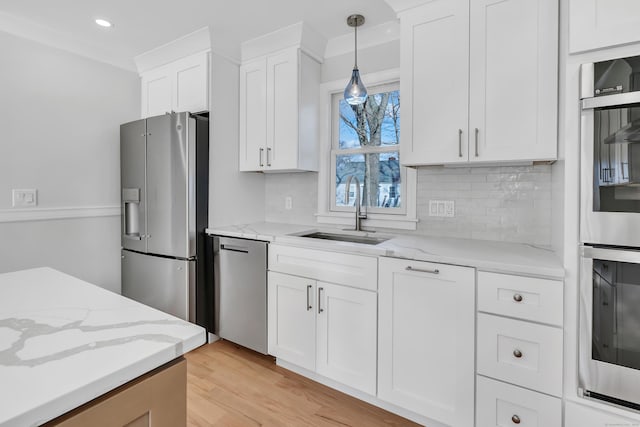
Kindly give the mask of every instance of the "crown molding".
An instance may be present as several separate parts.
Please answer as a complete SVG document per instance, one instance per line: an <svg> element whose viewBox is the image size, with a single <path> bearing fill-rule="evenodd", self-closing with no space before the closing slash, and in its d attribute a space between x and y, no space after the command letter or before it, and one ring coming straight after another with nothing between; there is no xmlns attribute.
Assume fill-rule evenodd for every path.
<svg viewBox="0 0 640 427"><path fill-rule="evenodd" d="M137 72L133 59L125 59L102 47L86 43L69 33L56 30L50 27L38 24L25 18L19 17L0 11L0 31L1 31L51 47L72 53L93 60L104 63L129 71Z"/></svg>
<svg viewBox="0 0 640 427"><path fill-rule="evenodd" d="M323 62L325 49L327 41L322 35L313 29L307 24L302 21L241 43L241 59L243 62L281 50L290 47L298 47L312 58L321 63Z"/></svg>
<svg viewBox="0 0 640 427"><path fill-rule="evenodd" d="M371 27L362 29L358 31L358 49L360 50L383 44L400 39L400 25L398 20L393 20ZM341 36L330 39L327 44L323 58L328 58L342 55L354 52L354 33L352 32Z"/></svg>
<svg viewBox="0 0 640 427"><path fill-rule="evenodd" d="M398 14L412 8L426 4L435 0L385 0L386 3Z"/></svg>
<svg viewBox="0 0 640 427"><path fill-rule="evenodd" d="M211 50L211 38L208 25L206 26L160 46L136 56L134 58L138 73L141 74L147 71L167 64L181 58L201 52Z"/></svg>

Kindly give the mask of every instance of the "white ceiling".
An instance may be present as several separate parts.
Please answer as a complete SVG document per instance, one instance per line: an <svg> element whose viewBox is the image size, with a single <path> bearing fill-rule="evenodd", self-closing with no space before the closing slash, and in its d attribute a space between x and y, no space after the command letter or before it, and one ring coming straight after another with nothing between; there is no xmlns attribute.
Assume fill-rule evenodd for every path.
<svg viewBox="0 0 640 427"><path fill-rule="evenodd" d="M224 54L237 58L237 51L241 42L303 20L321 34L330 39L354 31L346 25L346 17L353 13L362 13L367 20L363 29L396 19L395 14L384 0L181 0L175 1L153 0L1 0L0 5L0 29L34 39L126 68L134 69L133 57L192 32L205 26L209 26L216 47L223 46ZM110 20L115 26L109 29L98 27L93 20L99 17Z"/></svg>

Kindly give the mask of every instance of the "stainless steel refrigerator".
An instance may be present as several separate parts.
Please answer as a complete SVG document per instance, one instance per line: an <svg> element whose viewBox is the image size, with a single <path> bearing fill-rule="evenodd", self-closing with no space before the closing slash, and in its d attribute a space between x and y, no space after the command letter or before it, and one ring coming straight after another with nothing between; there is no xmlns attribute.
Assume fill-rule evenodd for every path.
<svg viewBox="0 0 640 427"><path fill-rule="evenodd" d="M167 114L122 124L120 130L121 180L122 212L121 217L122 271L122 291L123 295L186 320L200 324L210 329L212 323L213 293L206 262L207 239L205 235L208 213L208 146L209 124L207 117L184 112Z"/></svg>

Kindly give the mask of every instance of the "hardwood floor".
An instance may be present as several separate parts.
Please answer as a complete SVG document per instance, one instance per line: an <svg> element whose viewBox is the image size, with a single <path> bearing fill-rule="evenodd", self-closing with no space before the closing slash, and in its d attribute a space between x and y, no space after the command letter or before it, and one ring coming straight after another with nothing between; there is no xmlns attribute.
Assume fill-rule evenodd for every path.
<svg viewBox="0 0 640 427"><path fill-rule="evenodd" d="M218 341L195 350L185 356L188 361L187 388L187 402L188 426L194 427L213 426L372 426L417 426L417 424L303 377L276 365L272 357L264 356L226 341Z"/></svg>

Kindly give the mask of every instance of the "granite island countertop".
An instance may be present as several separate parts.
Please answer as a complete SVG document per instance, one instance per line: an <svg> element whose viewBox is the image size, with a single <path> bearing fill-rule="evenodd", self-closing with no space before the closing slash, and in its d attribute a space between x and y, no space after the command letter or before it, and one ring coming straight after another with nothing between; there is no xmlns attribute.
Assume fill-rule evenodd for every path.
<svg viewBox="0 0 640 427"><path fill-rule="evenodd" d="M0 426L35 426L55 418L142 375L175 359L205 343L207 334L203 328L50 268L38 268L10 273L0 274Z"/></svg>
<svg viewBox="0 0 640 427"><path fill-rule="evenodd" d="M485 271L541 276L558 279L564 278L564 268L561 260L552 249L523 243L504 242L428 236L415 234L395 234L386 232L364 233L359 234L389 238L384 242L375 245L371 245L306 238L300 235L318 231L349 233L337 228L317 227L310 225L288 224L263 222L258 223L207 228L207 234L251 239L302 247L375 256L386 256L421 261L442 263L473 267Z"/></svg>

